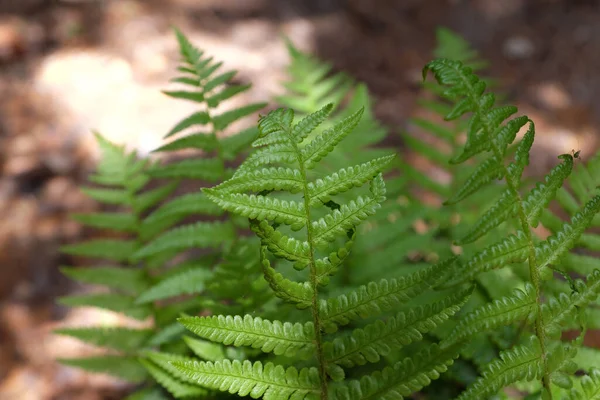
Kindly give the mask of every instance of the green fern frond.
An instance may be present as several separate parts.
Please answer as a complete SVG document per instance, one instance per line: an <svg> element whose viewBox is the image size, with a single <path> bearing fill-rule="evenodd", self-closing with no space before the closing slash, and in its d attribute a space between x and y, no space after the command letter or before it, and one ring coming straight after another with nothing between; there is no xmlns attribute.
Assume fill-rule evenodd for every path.
<svg viewBox="0 0 600 400"><path fill-rule="evenodd" d="M143 270L135 269L125 269L117 267L102 267L86 268L60 267L61 272L72 279L76 280L83 283L101 285L130 293L135 293L143 291L149 286L149 282Z"/></svg>
<svg viewBox="0 0 600 400"><path fill-rule="evenodd" d="M460 395L456 400L467 400L471 399L476 400L487 398L495 394L503 388L515 382L523 380L530 381L541 377L543 373L540 344L536 337L532 337L531 342L525 345L516 346L500 353L500 357L486 366L480 378L470 385L467 390Z"/></svg>
<svg viewBox="0 0 600 400"><path fill-rule="evenodd" d="M527 220L532 227L537 227L539 219L543 209L547 208L551 200L555 197L556 193L570 174L573 167L573 158L568 155L562 155L558 157L564 161L552 169L549 175L546 176L544 183L539 182L533 190L525 197L523 201L527 216Z"/></svg>
<svg viewBox="0 0 600 400"><path fill-rule="evenodd" d="M264 277L276 296L286 302L294 304L299 309L305 309L311 306L315 291L308 282L299 283L287 279L281 274L275 271L271 266L266 254L266 249L264 246L261 250L261 255Z"/></svg>
<svg viewBox="0 0 600 400"><path fill-rule="evenodd" d="M252 191L256 192L269 191L288 191L295 194L303 189L303 183L300 171L296 169L286 168L265 168L245 173L236 174L235 178L231 179L216 187L215 189L222 193Z"/></svg>
<svg viewBox="0 0 600 400"><path fill-rule="evenodd" d="M450 259L432 266L423 271L419 271L405 277L389 279L383 279L378 282L371 282L367 285L362 285L355 291L326 300L321 300L319 304L319 314L327 332L335 332L338 325L346 325L352 320L360 319L379 314L386 310L392 309L404 303L432 287L443 278L456 259Z"/></svg>
<svg viewBox="0 0 600 400"><path fill-rule="evenodd" d="M136 305L134 297L113 293L111 294L102 294L80 295L67 296L63 297L58 300L59 303L70 307L83 307L81 306L94 307L104 309L116 312L121 312L126 315L135 319L143 320L150 316L152 312L151 308L145 305Z"/></svg>
<svg viewBox="0 0 600 400"><path fill-rule="evenodd" d="M382 356L386 356L393 350L399 349L412 343L423 340L423 334L431 331L454 315L463 306L471 292L471 288L455 294L439 302L413 308L406 312L401 312L385 321L379 320L363 328L356 329L348 336L336 338L331 342L324 342L324 350L329 366L337 364L346 368L350 368L359 365L378 362Z"/></svg>
<svg viewBox="0 0 600 400"><path fill-rule="evenodd" d="M359 380L352 380L334 389L332 398L336 400L401 400L429 385L431 381L439 378L441 373L446 372L458 356L460 348L456 346L450 348L442 349L438 346L433 344L412 357L399 362L392 367L387 367L370 375L366 375Z"/></svg>
<svg viewBox="0 0 600 400"><path fill-rule="evenodd" d="M329 256L324 258L315 260L316 280L319 285L327 285L329 282L329 277L337 272L342 263L347 259L354 244L354 241L356 237L356 230L352 230L348 235L350 239L346 241L345 245L336 251L329 254Z"/></svg>
<svg viewBox="0 0 600 400"><path fill-rule="evenodd" d="M545 267L559 261L565 253L572 248L588 226L592 223L593 219L600 210L600 195L593 198L576 214L572 218L570 223L565 223L560 231L543 242L537 245L535 249L538 262L537 266L540 271Z"/></svg>
<svg viewBox="0 0 600 400"><path fill-rule="evenodd" d="M533 285L527 284L523 290L519 289L515 289L512 295L501 299L495 300L473 311L463 318L447 337L442 340L442 347L448 346L465 340L471 336L481 332L488 331L499 327L511 325L530 318L532 314L536 312L536 295Z"/></svg>
<svg viewBox="0 0 600 400"><path fill-rule="evenodd" d="M372 160L362 164L353 167L343 168L336 172L308 184L308 188L311 198L311 206L316 206L330 200L331 196L348 190L354 186L358 187L361 186L378 174L390 163L394 156L387 156Z"/></svg>
<svg viewBox="0 0 600 400"><path fill-rule="evenodd" d="M266 246L271 253L277 257L286 259L295 263L294 267L300 270L306 267L310 262L310 248L308 242L304 241L300 241L294 238L286 236L272 227L266 220L259 223L255 222L251 223L251 228L261 240L263 246Z"/></svg>
<svg viewBox="0 0 600 400"><path fill-rule="evenodd" d="M211 182L216 182L223 178L224 171L222 161L214 158L206 159L189 159L164 165L158 165L148 170L148 174L155 178L166 178L177 179L181 178L192 179L196 179Z"/></svg>
<svg viewBox="0 0 600 400"><path fill-rule="evenodd" d="M581 380L581 390L576 389L572 389L568 396L567 400L600 400L600 369L593 369L589 375L585 375Z"/></svg>
<svg viewBox="0 0 600 400"><path fill-rule="evenodd" d="M263 364L259 362L222 360L215 362L172 362L173 366L190 379L205 387L216 390L224 391L241 396L261 397L266 400L286 400L290 399L307 400L319 400L319 376L316 368L304 368L299 371L293 367L286 368L270 363Z"/></svg>
<svg viewBox="0 0 600 400"><path fill-rule="evenodd" d="M64 328L55 330L54 333L73 337L90 344L101 347L105 347L116 350L126 352L134 352L143 347L153 333L153 330L147 329L134 329L119 327L108 327L104 328L98 327L92 327L88 328Z"/></svg>
<svg viewBox="0 0 600 400"><path fill-rule="evenodd" d="M178 182L170 182L156 188L148 190L140 194L133 199L132 206L133 211L139 214L145 212L148 208L153 207L173 193L173 191L178 187Z"/></svg>
<svg viewBox="0 0 600 400"><path fill-rule="evenodd" d="M301 153L301 158L303 161L305 167L309 169L333 150L337 144L347 136L358 124L365 110L361 109L350 116L333 127L325 131L306 144Z"/></svg>
<svg viewBox="0 0 600 400"><path fill-rule="evenodd" d="M90 214L73 214L72 217L78 222L95 228L106 229L112 229L121 232L134 232L136 229L136 220L133 215L126 213L92 213Z"/></svg>
<svg viewBox="0 0 600 400"><path fill-rule="evenodd" d="M461 269L464 274L461 277L461 281L470 279L480 273L489 270L502 267L509 264L522 262L526 260L529 254L529 250L526 235L521 231L517 231L516 234L510 236L490 246L474 255Z"/></svg>
<svg viewBox="0 0 600 400"><path fill-rule="evenodd" d="M197 398L200 396L206 396L209 392L204 388L180 381L167 372L150 361L142 358L139 361L148 372L157 382L177 399L190 398Z"/></svg>
<svg viewBox="0 0 600 400"><path fill-rule="evenodd" d="M147 377L147 373L136 357L130 356L105 355L104 356L70 359L58 359L57 361L65 365L79 368L88 371L98 373L104 373L132 383L138 383L144 381Z"/></svg>
<svg viewBox="0 0 600 400"><path fill-rule="evenodd" d="M555 337L559 335L563 329L563 325L571 319L575 317L580 308L585 308L600 295L600 270L597 270L588 276L586 282L579 280L574 283L574 291L569 295L562 293L556 298L551 296L542 308L544 328L550 337Z"/></svg>
<svg viewBox="0 0 600 400"><path fill-rule="evenodd" d="M226 345L241 346L249 346L253 348L259 348L266 353L272 352L276 355L285 355L292 358L299 353L305 358L314 351L314 327L312 323L308 322L304 324L265 320L259 317L253 317L249 315L241 316L220 316L206 317L180 318L178 321L184 325L190 331L203 338Z"/></svg>
<svg viewBox="0 0 600 400"><path fill-rule="evenodd" d="M164 252L182 251L187 249L194 248L210 247L217 248L221 245L234 239L235 234L232 224L228 222L196 222L198 223L175 228L168 231L157 237L140 249L134 255L134 259L139 260Z"/></svg>
<svg viewBox="0 0 600 400"><path fill-rule="evenodd" d="M326 245L337 237L342 235L355 226L359 224L375 213L380 206L381 202L385 200L385 186L382 175L380 174L371 180L370 189L372 197L360 197L347 203L336 209L324 217L312 223L312 229L314 233L314 239L316 246L320 247Z"/></svg>
<svg viewBox="0 0 600 400"><path fill-rule="evenodd" d="M136 301L137 304L142 304L168 298L182 295L199 294L204 290L206 280L212 275L211 271L204 269L200 265L200 268L194 268L161 280L160 282L140 294Z"/></svg>
<svg viewBox="0 0 600 400"><path fill-rule="evenodd" d="M186 344L192 351L196 356L203 360L210 361L218 361L226 358L225 349L222 345L208 341L194 338L188 336L184 336L183 339Z"/></svg>

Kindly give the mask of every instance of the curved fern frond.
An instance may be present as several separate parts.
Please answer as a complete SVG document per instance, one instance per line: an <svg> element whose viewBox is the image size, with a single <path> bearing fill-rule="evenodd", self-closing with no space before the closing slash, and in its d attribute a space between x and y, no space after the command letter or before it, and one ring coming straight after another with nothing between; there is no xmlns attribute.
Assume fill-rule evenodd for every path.
<svg viewBox="0 0 600 400"><path fill-rule="evenodd" d="M386 356L394 349L399 349L414 342L422 340L424 334L434 329L452 316L463 306L471 292L471 288L451 296L439 302L413 308L406 312L401 312L385 321L379 320L363 328L355 329L349 336L337 338L324 344L324 350L328 364L337 364L347 368L366 364L367 362L374 363L378 362L382 356Z"/></svg>
<svg viewBox="0 0 600 400"><path fill-rule="evenodd" d="M571 319L575 317L580 308L584 308L596 299L600 294L600 270L597 270L588 276L586 282L579 280L574 283L573 292L569 295L562 293L557 297L550 297L547 302L542 307L544 324L544 328L550 337L557 337L563 329L563 325Z"/></svg>
<svg viewBox="0 0 600 400"><path fill-rule="evenodd" d="M198 223L175 228L164 233L153 240L137 251L134 256L135 259L139 260L165 252L177 252L192 248L203 247L218 247L227 242L233 240L235 233L232 224L228 222L196 222Z"/></svg>
<svg viewBox="0 0 600 400"><path fill-rule="evenodd" d="M129 382L135 383L139 383L143 381L147 378L148 374L139 361L135 356L104 355L104 356L68 359L58 359L57 361L65 365L70 366L97 373L104 373Z"/></svg>
<svg viewBox="0 0 600 400"><path fill-rule="evenodd" d="M600 400L600 369L593 369L589 375L585 375L581 380L581 390L573 388L569 394L567 400Z"/></svg>
<svg viewBox="0 0 600 400"><path fill-rule="evenodd" d="M257 219L261 220L266 219L279 223L284 223L291 226L293 230L298 230L305 226L306 222L306 218L303 203L269 198L265 196L250 195L241 193L224 193L215 189L207 190L203 191L207 196L225 210L239 214L250 219Z"/></svg>
<svg viewBox="0 0 600 400"><path fill-rule="evenodd" d="M314 290L308 282L299 283L287 279L281 274L276 272L271 266L269 261L267 258L264 246L261 250L261 258L263 267L264 277L269 284L275 295L286 302L295 304L298 309L305 309L311 306L314 295Z"/></svg>
<svg viewBox="0 0 600 400"><path fill-rule="evenodd" d="M542 212L548 205L551 200L555 197L556 193L570 174L573 167L573 158L568 155L562 155L558 157L565 161L552 169L549 175L546 176L544 183L539 182L533 190L524 198L523 202L529 224L534 227L537 227L540 216Z"/></svg>
<svg viewBox="0 0 600 400"><path fill-rule="evenodd" d="M321 300L319 307L320 318L327 332L335 332L338 325L346 325L352 320L373 316L401 305L434 285L442 279L454 263L455 259L450 259L433 266L423 271L419 271L405 277L390 279L383 279L379 282L371 282L367 285L361 286L355 291L326 300Z"/></svg>
<svg viewBox="0 0 600 400"><path fill-rule="evenodd" d="M344 386L335 388L332 398L338 400L346 399L353 400L394 400L403 399L418 391L429 384L433 380L438 379L441 373L445 372L458 356L460 348L456 346L450 348L442 349L435 344L426 348L411 358L407 358L392 366L363 377L359 380L353 380L343 384Z"/></svg>
<svg viewBox="0 0 600 400"><path fill-rule="evenodd" d="M299 353L305 358L314 351L314 328L312 323L308 322L304 324L265 320L259 317L253 317L249 315L241 316L226 316L220 315L209 317L191 317L178 319L188 330L203 338L226 345L241 346L249 346L255 348L259 348L266 353L272 352L276 355L284 355L288 357L292 357Z"/></svg>
<svg viewBox="0 0 600 400"><path fill-rule="evenodd" d="M486 366L481 376L460 395L456 400L478 400L490 397L505 387L512 383L523 380L530 381L541 377L543 368L541 357L541 350L539 342L536 337L532 337L530 343L514 347L500 353L500 357Z"/></svg>
<svg viewBox="0 0 600 400"><path fill-rule="evenodd" d="M142 304L177 296L201 293L204 289L206 280L213 274L209 271L200 267L188 270L161 280L160 282L140 294L135 303Z"/></svg>
<svg viewBox="0 0 600 400"><path fill-rule="evenodd" d="M169 373L152 362L142 358L139 361L153 378L163 387L177 399L186 398L198 398L198 396L206 396L209 392L204 388L180 381Z"/></svg>
<svg viewBox="0 0 600 400"><path fill-rule="evenodd" d="M238 361L223 360L215 362L172 362L173 366L190 379L205 387L216 390L224 391L241 396L261 397L266 400L286 400L290 399L307 400L319 400L319 376L316 368L304 368L299 371L293 367L286 368L269 362L264 365L259 361L253 363L247 360L242 362Z"/></svg>
<svg viewBox="0 0 600 400"><path fill-rule="evenodd" d="M531 315L537 311L536 304L536 294L534 288L531 284L527 284L523 290L516 289L511 296L505 297L487 304L482 307L475 310L461 319L459 323L452 331L441 343L442 347L448 346L465 340L471 336L481 332L488 331L503 326L507 326L531 318Z"/></svg>
<svg viewBox="0 0 600 400"><path fill-rule="evenodd" d="M73 337L90 344L101 347L105 347L116 350L126 352L134 352L143 347L153 333L151 329L133 329L121 327L102 328L98 327L91 327L87 328L64 328L55 330L54 333Z"/></svg>
<svg viewBox="0 0 600 400"><path fill-rule="evenodd" d="M572 218L570 223L565 223L560 231L543 242L537 245L535 249L536 255L538 262L537 268L540 270L547 266L558 262L564 254L572 248L588 226L592 223L593 219L600 210L600 195L593 198L576 214Z"/></svg>

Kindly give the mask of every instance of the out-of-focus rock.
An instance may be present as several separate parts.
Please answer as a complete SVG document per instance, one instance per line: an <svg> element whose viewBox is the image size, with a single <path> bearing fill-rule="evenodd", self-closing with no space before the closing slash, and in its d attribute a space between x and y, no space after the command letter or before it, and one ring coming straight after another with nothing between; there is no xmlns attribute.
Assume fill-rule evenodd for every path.
<svg viewBox="0 0 600 400"><path fill-rule="evenodd" d="M534 43L530 39L525 36L518 35L510 37L505 41L503 47L503 51L506 57L512 59L525 59L530 57L534 54L535 50Z"/></svg>

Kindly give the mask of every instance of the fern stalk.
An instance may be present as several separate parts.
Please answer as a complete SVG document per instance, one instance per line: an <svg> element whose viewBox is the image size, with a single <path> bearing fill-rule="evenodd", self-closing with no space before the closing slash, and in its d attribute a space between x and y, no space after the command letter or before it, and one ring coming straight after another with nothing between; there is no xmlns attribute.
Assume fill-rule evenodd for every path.
<svg viewBox="0 0 600 400"><path fill-rule="evenodd" d="M303 182L303 191L305 214L306 212L307 241L309 245L309 255L310 259L309 266L309 280L313 293L311 305L311 310L315 333L316 351L321 388L321 400L328 400L328 390L326 366L326 361L323 349L323 342L321 333L322 329L319 314L318 289L318 283L314 245L310 211L311 207L311 199L308 184L308 179L302 154L294 138L290 135L288 130L285 131L293 145Z"/></svg>
<svg viewBox="0 0 600 400"><path fill-rule="evenodd" d="M535 332L540 342L543 370L543 385L546 389L548 394L548 399L552 400L551 387L551 380L548 370L548 359L546 340L542 314L542 307L543 301L542 296L540 275L537 267L535 251L535 246L526 214L522 198L518 190L506 165L502 162L500 165L507 186L516 200L519 221L522 229L525 234L529 251L528 264L531 282L534 287L536 295L536 299L537 315L535 321ZM482 120L482 129L491 138L493 133L490 129L491 124L487 114L478 100L474 95L477 91L471 84L468 79L463 78L463 82L469 89L467 95L475 105L477 113ZM491 140L491 148L495 157L499 160L504 159L503 151L498 146L497 142ZM530 129L534 129L533 121L529 121L530 125ZM458 69L455 71L462 77Z"/></svg>

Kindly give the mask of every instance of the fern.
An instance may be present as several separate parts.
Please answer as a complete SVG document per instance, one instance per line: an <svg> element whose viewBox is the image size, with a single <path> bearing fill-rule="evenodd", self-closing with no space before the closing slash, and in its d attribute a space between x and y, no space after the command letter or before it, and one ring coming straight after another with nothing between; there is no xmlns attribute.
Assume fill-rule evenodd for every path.
<svg viewBox="0 0 600 400"><path fill-rule="evenodd" d="M129 330L117 327L62 329L58 333L75 337L86 342L121 352L129 361L112 373L127 379L128 375L123 369L139 360L136 369L145 367L150 375L176 398L209 393L206 389L187 383L178 378L170 379L167 367L142 354L143 349L154 348L186 355L190 350L179 345L184 329L173 320L188 313L196 313L211 305L192 296L211 291L211 281L221 268L213 265L228 262L223 255L224 249L243 242L237 238L235 222L229 219L213 220L224 213L201 192L185 194L167 200L177 188L181 179L193 179L217 183L228 176L226 162L237 157L256 135L256 127L222 138L223 134L232 124L262 108L263 102L221 112L223 102L249 89L249 85L230 84L235 72L219 72L221 65L193 46L181 32L176 31L182 61L178 71L182 74L173 80L184 88L164 92L170 97L196 102L201 109L175 125L165 136L173 140L155 151L165 153L184 150L201 151L203 156L165 164L137 159L135 153L130 153L97 135L103 156L96 173L89 179L99 187L83 189L85 193L102 203L120 206L120 211L75 215L76 221L94 228L121 232L128 237L115 239L99 239L63 247L68 254L109 260L112 265L85 270L63 267L66 274L83 282L111 287L115 292L62 298L61 303L73 306L93 306L120 312L137 319L154 318L153 330ZM98 363L87 363L83 360L67 360L69 364L99 371ZM167 182L149 189L153 178L164 178ZM255 280L260 277L260 269L255 262L256 267L248 277ZM203 221L188 221L191 216L201 217ZM201 248L201 257L191 254ZM263 296L263 303L269 299Z"/></svg>
<svg viewBox="0 0 600 400"><path fill-rule="evenodd" d="M274 392L280 393L278 398L328 398L344 391L340 382L331 387L328 381L344 381L346 370L369 361L375 362L390 354L390 348L382 342L395 343L394 348L424 339L422 335L440 324L459 309L468 296L469 291L463 291L445 302L409 309L388 321L388 325L377 323L352 330L347 338L327 338L342 326L406 304L423 291L437 284L453 266L453 258L407 277L373 282L341 295L321 299L327 288L327 277L338 271L349 250L348 244L321 259L321 254L341 241L352 242L356 228L377 210L386 193L381 171L392 157L377 159L358 166L347 167L318 181L311 177L322 162L357 125L362 114L360 110L320 133L313 133L334 107L326 106L294 123L294 112L288 109L278 109L260 119L257 143L263 147L245 161L231 179L211 189L205 189L207 196L226 210L249 218L251 227L261 239L261 256L264 276L274 294L281 300L310 311L311 322L299 323L283 322L245 315L183 318L179 320L189 329L203 338L219 343L260 348L262 352L301 357L312 355L312 370L301 369L300 375L315 375L306 386L298 386L296 367L270 364L263 371L260 363L230 361L173 363L175 367L199 384L211 388L255 397L274 398ZM411 374L402 375L405 361L400 361L392 369L407 379L405 392L424 376L434 379L452 362L457 353L455 348L451 357L444 360L411 367ZM369 193L344 201L334 197L369 182ZM280 263L286 261L309 276L305 278L289 279ZM325 181L330 189L326 202L313 200L314 187L324 186ZM346 171L371 171L358 179L348 175ZM293 380L274 380L272 370L281 376L293 377ZM273 268L269 253L278 260L277 269ZM369 378L378 382L386 379L376 374ZM301 196L302 201L295 201L294 196Z"/></svg>
<svg viewBox="0 0 600 400"><path fill-rule="evenodd" d="M494 303L466 317L459 325L448 343L483 330L491 329L527 318L533 318L535 351L520 346L505 351L499 360L492 361L480 380L474 383L460 398L481 398L495 393L502 388L516 381L538 379L542 381L544 398L552 398L552 383L565 388L571 380L566 373L552 370L557 368L553 363L569 366L572 352L559 351L561 345L552 345L551 338L561 331L552 323L546 328L547 319L555 319L544 311L543 281L552 277L551 265L556 265L576 243L600 210L600 196L591 197L572 218L570 223L564 223L556 234L543 241L538 240L530 229L537 224L537 217L554 196L571 170L573 159L571 155L561 155L564 163L555 168L546 178L544 183L533 188L528 196L521 196L522 173L529 161L528 153L535 135L534 125L530 121L528 131L517 145L514 160L507 165L504 160L510 155L509 146L515 139L524 119L509 119L517 110L513 107L494 107L494 95L485 91L487 85L459 61L440 59L429 63L424 70L424 76L431 70L438 82L446 87L442 94L455 103L445 118L454 119L471 112L466 142L462 151L450 161L459 164L479 154L489 153L488 158L465 184L464 197L478 191L491 181L477 179L483 173L502 178L506 185L502 197L476 223L477 234L470 233L461 243L468 243L488 233L502 222L515 218L517 234L504 241L490 246L481 251L464 266L467 277L474 277L478 272L527 261L531 286L526 297L521 293L516 297ZM594 290L596 277L593 273L589 278L591 291L582 296L574 295L571 299L561 298L564 303L561 308L552 301L550 307L556 311L552 315L560 315L559 307L568 312L591 303L597 296ZM586 286L580 283L576 292Z"/></svg>

